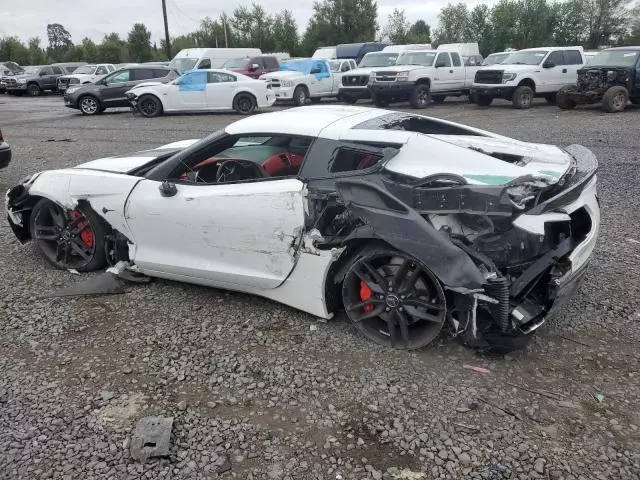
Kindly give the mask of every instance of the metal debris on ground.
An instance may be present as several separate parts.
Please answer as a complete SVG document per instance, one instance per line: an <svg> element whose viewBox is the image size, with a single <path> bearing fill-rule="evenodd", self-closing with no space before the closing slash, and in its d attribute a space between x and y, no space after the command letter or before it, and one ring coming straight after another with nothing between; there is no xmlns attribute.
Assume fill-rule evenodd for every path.
<svg viewBox="0 0 640 480"><path fill-rule="evenodd" d="M604 398L604 395L601 393L597 393L593 395L593 398L599 403L603 402Z"/></svg>
<svg viewBox="0 0 640 480"><path fill-rule="evenodd" d="M169 456L170 443L170 439L173 422L173 417L144 417L137 422L132 438L130 448L131 457L136 460L145 463L149 458L165 457Z"/></svg>
<svg viewBox="0 0 640 480"><path fill-rule="evenodd" d="M465 364L464 366L463 364L463 368L474 371L480 373L490 373L490 370L486 368L477 366L469 365Z"/></svg>

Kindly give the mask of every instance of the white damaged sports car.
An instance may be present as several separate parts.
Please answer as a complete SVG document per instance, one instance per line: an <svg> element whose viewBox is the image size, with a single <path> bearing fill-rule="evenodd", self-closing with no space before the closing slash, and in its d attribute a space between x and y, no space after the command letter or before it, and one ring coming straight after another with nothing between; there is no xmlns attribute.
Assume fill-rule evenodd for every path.
<svg viewBox="0 0 640 480"><path fill-rule="evenodd" d="M384 345L411 349L426 346L445 325L467 345L505 350L523 347L549 314L578 287L595 245L601 219L596 191L597 158L579 144L561 147L527 143L451 122L409 113L345 106L313 106L247 117L201 140L182 141L128 156L104 158L70 168L34 174L6 193L9 222L19 241L35 240L45 259L57 267L89 271L118 263L145 275L257 294L327 319L341 310L367 338Z"/></svg>

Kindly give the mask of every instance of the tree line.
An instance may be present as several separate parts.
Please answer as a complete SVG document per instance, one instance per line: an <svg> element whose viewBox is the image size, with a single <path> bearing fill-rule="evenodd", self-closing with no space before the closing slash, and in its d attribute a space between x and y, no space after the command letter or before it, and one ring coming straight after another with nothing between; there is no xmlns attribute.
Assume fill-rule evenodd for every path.
<svg viewBox="0 0 640 480"><path fill-rule="evenodd" d="M469 10L465 3L449 4L440 11L438 28L432 34L430 26L423 20L409 23L404 10L394 10L383 27L377 23L378 5L374 0L319 0L314 3L312 16L301 36L290 9L270 15L259 3L237 8L229 15L224 13L217 18L205 17L195 31L171 39L171 54L185 48L204 47L259 47L265 52L288 52L293 56L309 56L317 47L374 40L385 40L396 44L478 42L482 55L510 48L561 45L582 45L588 49L609 45L640 44L640 3L633 4L626 0L501 0L492 7L482 3ZM16 37L0 37L0 61L12 60L22 65L36 65L54 62L69 62L76 61L117 63L168 60L163 39L158 44L151 41L151 33L143 23L135 23L125 39L115 32L107 35L97 43L86 37L76 45L63 25L55 23L46 26L47 42L46 47L39 37L30 38L26 45Z"/></svg>

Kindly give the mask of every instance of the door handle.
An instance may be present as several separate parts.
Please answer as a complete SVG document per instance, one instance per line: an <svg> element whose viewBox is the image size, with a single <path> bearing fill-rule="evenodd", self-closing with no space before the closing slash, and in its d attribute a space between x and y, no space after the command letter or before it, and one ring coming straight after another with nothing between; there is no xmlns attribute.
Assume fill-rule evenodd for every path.
<svg viewBox="0 0 640 480"><path fill-rule="evenodd" d="M562 70L562 73L567 73L567 69L566 68Z"/></svg>

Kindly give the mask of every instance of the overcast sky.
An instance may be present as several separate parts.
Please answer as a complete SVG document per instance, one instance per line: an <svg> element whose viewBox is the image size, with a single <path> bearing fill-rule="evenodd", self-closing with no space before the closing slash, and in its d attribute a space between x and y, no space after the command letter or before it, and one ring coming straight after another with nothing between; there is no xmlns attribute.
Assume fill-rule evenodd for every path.
<svg viewBox="0 0 640 480"><path fill-rule="evenodd" d="M20 1L0 0L0 35L18 36L25 41L30 37L39 36L44 47L47 43L46 28L47 23L61 23L71 34L74 42L79 43L85 36L97 41L101 40L104 35L115 31L125 38L134 23L142 22L152 31L152 42L163 38L163 26L161 0L34 0ZM229 0L220 3L207 0L166 0L170 33L171 37L195 31L201 19L207 16L215 18L224 10L230 14L238 5L251 5L251 0ZM387 17L395 8L404 9L409 20L423 19L434 28L439 10L448 3L447 0L420 1L416 0L378 0L379 25L384 26L387 22ZM286 8L291 9L302 33L312 13L313 0L297 0L294 4L289 0L263 0L256 3L261 3L269 13L276 13ZM480 2L476 0L465 0L471 8Z"/></svg>

